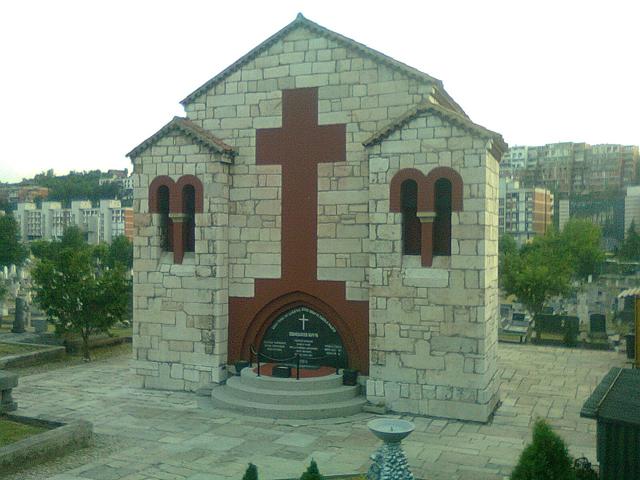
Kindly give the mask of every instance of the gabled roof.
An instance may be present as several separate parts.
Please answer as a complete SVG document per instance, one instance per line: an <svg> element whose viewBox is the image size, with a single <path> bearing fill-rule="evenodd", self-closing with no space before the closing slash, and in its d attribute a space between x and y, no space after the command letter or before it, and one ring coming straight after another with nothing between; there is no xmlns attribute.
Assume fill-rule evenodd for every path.
<svg viewBox="0 0 640 480"><path fill-rule="evenodd" d="M618 423L625 423L640 426L640 388L640 370L636 369L613 367L601 381L583 405L580 413L581 417L598 419Z"/></svg>
<svg viewBox="0 0 640 480"><path fill-rule="evenodd" d="M168 123L157 132L140 144L127 154L129 158L133 159L141 154L143 151L152 146L159 140L170 133L178 132L190 138L196 143L204 146L215 152L225 155L231 159L237 154L235 149L199 126L186 118L176 116Z"/></svg>
<svg viewBox="0 0 640 480"><path fill-rule="evenodd" d="M273 35L214 77L195 90L179 103L183 105L190 103L232 74L290 33L299 28L304 28L318 34L327 39L333 40L347 48L353 49L365 56L394 70L399 71L411 78L428 83L433 84L444 101L461 114L467 116L462 109L447 93L444 89L442 81L379 52L365 45L339 34L309 20L299 13L295 20Z"/></svg>
<svg viewBox="0 0 640 480"><path fill-rule="evenodd" d="M497 148L498 160L508 147L501 135L474 123L467 117L459 113L427 100L412 108L373 134L373 135L363 142L364 147L368 147L382 142L390 135L401 128L408 123L417 118L425 113L433 113L453 124L468 131L477 137L490 139L494 141L494 148Z"/></svg>

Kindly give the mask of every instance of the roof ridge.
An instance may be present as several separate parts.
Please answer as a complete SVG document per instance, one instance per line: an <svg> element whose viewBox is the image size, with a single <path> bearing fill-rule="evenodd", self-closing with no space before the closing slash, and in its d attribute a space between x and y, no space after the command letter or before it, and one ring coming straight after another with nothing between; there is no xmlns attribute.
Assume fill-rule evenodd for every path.
<svg viewBox="0 0 640 480"><path fill-rule="evenodd" d="M304 17L302 13L298 13L295 19L277 32L255 47L239 59L185 97L180 103L184 106L192 101L232 74L238 69L253 59L291 31L298 27L306 28L323 36L345 44L365 55L373 58L394 69L403 71L407 75L416 79L435 84L439 91L454 108L460 111L462 115L466 115L462 109L448 94L444 89L442 81L378 51L354 40L320 25Z"/></svg>
<svg viewBox="0 0 640 480"><path fill-rule="evenodd" d="M368 147L380 143L393 133L423 113L429 111L433 111L438 114L444 116L447 120L464 128L472 131L484 137L496 140L498 149L503 152L507 150L507 145L504 141L501 135L471 121L467 116L427 99L421 102L396 118L380 129L363 142L363 146Z"/></svg>
<svg viewBox="0 0 640 480"><path fill-rule="evenodd" d="M235 148L229 145L222 140L185 117L174 116L172 120L129 152L126 156L132 159L140 155L143 151L152 146L161 138L173 130L178 130L189 137L211 149L217 152L232 158L237 154Z"/></svg>

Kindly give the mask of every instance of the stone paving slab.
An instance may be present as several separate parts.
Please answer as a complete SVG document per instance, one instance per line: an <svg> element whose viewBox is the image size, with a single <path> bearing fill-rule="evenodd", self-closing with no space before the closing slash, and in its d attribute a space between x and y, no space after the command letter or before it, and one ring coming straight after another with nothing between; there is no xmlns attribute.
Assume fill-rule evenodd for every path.
<svg viewBox="0 0 640 480"><path fill-rule="evenodd" d="M366 428L366 422L376 415L363 413L347 418L309 421L254 418L214 408L207 399L190 393L142 390L135 387L128 359L121 357L20 378L20 386L14 391L20 407L18 413L33 416L43 415L72 419L84 419L93 423L97 446L6 478L10 480L42 479L65 480L201 480L241 478L249 461L257 464L262 479L298 477L312 458L317 460L323 474L367 471L370 455L380 443ZM491 423L483 424L408 416L402 417L415 422L417 430L403 443L413 472L417 477L435 480L497 480L508 476L525 444L529 441L532 423L536 416L544 416L569 444L573 456L586 456L595 463L595 422L578 417L582 403L612 366L623 366L626 360L623 355L612 352L588 351L549 347L499 344L499 365L502 404Z"/></svg>

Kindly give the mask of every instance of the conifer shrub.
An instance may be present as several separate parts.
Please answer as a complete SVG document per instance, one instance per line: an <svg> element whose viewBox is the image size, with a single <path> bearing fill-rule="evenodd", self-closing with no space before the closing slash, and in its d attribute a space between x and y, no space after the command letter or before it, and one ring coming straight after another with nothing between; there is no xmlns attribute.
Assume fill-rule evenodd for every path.
<svg viewBox="0 0 640 480"><path fill-rule="evenodd" d="M257 468L254 464L250 463L249 463L248 467L244 475L242 480L258 480L258 473Z"/></svg>
<svg viewBox="0 0 640 480"><path fill-rule="evenodd" d="M576 478L572 463L573 463L566 444L542 419L538 419L534 424L532 441L523 451L516 466L511 475L511 480L575 480Z"/></svg>
<svg viewBox="0 0 640 480"><path fill-rule="evenodd" d="M309 466L305 472L304 472L300 478L300 480L324 480L324 477L320 473L316 462L312 459Z"/></svg>

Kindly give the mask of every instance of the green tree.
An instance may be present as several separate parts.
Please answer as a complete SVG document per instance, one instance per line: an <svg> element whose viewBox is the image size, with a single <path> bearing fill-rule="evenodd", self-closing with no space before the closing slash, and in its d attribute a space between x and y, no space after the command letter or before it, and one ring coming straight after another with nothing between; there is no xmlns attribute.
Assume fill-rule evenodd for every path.
<svg viewBox="0 0 640 480"><path fill-rule="evenodd" d="M0 197L0 211L4 211L6 214L10 214L11 206L7 197Z"/></svg>
<svg viewBox="0 0 640 480"><path fill-rule="evenodd" d="M640 236L637 232L635 222L633 220L627 232L626 238L623 243L618 252L618 256L626 260L636 261L640 261Z"/></svg>
<svg viewBox="0 0 640 480"><path fill-rule="evenodd" d="M304 472L300 478L300 480L324 480L324 477L320 473L316 462L312 459L309 466L305 472Z"/></svg>
<svg viewBox="0 0 640 480"><path fill-rule="evenodd" d="M133 266L133 245L129 238L123 235L121 235L114 238L110 244L107 256L107 265L110 267L120 264L130 270Z"/></svg>
<svg viewBox="0 0 640 480"><path fill-rule="evenodd" d="M502 287L506 293L515 295L520 303L534 316L542 311L546 301L553 296L567 294L570 290L570 282L572 271L569 261L558 247L559 240L557 234L552 231L543 236L535 238L532 242L523 246L518 253L506 255L502 263L501 282Z"/></svg>
<svg viewBox="0 0 640 480"><path fill-rule="evenodd" d="M516 241L513 236L507 234L503 234L499 239L498 245L499 255L498 272L498 276L500 283L501 288L502 286L501 280L504 278L502 274L505 269L505 263L510 261L513 257L518 255L518 247Z"/></svg>
<svg viewBox="0 0 640 480"><path fill-rule="evenodd" d="M601 228L589 220L581 219L573 219L566 223L559 238L558 246L572 265L573 274L579 279L583 279L597 272L605 257L604 252L601 247Z"/></svg>
<svg viewBox="0 0 640 480"><path fill-rule="evenodd" d="M509 234L503 234L499 239L499 255L509 255L518 253L518 248L517 243L514 237Z"/></svg>
<svg viewBox="0 0 640 480"><path fill-rule="evenodd" d="M49 188L48 200L60 201L67 205L72 200L79 200L88 199L96 203L99 199L116 198L121 186L117 183L106 183L100 186L99 182L101 175L100 170L86 172L75 172L73 171L66 175L60 176L54 176L52 171L44 172L35 176L32 182L38 185Z"/></svg>
<svg viewBox="0 0 640 480"><path fill-rule="evenodd" d="M527 446L522 453L516 466L511 475L511 480L572 480L576 479L571 457L564 441L542 420L538 419L534 425L532 443Z"/></svg>
<svg viewBox="0 0 640 480"><path fill-rule="evenodd" d="M59 242L53 242L46 248L41 249L41 254L32 271L37 301L59 334L71 333L81 336L85 361L90 359L89 340L91 336L99 332L108 333L109 328L127 316L130 287L130 280L123 266L117 265L112 268L104 268L95 253L95 249L87 244L78 229L68 228Z"/></svg>
<svg viewBox="0 0 640 480"><path fill-rule="evenodd" d="M257 468L254 464L250 463L249 463L248 467L242 479L243 480L258 480L258 472Z"/></svg>
<svg viewBox="0 0 640 480"><path fill-rule="evenodd" d="M0 216L0 266L7 266L13 264L17 266L21 265L27 257L28 253L27 249L20 243L20 236L17 222L12 215L7 214Z"/></svg>

